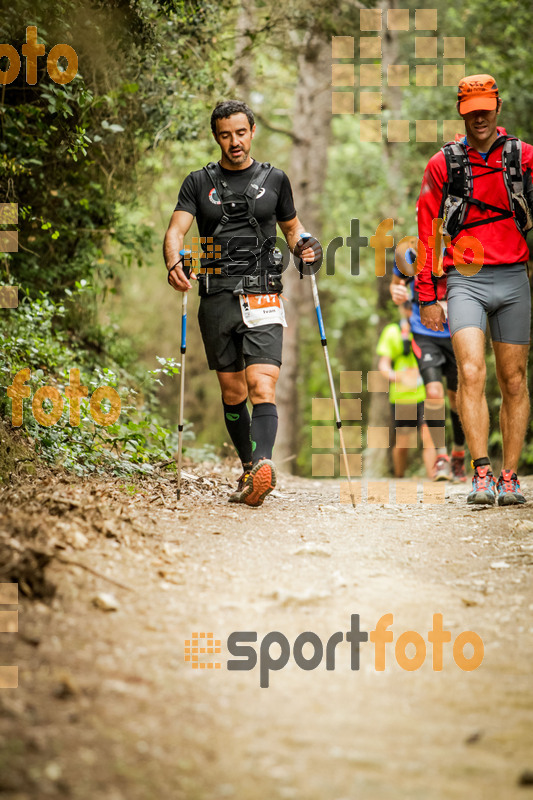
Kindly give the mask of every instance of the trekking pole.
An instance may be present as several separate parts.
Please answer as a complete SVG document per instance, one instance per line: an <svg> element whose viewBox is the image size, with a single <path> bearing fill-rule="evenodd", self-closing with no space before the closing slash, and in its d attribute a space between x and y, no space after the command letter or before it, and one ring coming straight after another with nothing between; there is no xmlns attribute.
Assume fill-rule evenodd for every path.
<svg viewBox="0 0 533 800"><path fill-rule="evenodd" d="M180 392L179 411L178 428L178 454L177 477L177 500L180 501L183 446L184 412L185 365L186 351L187 308L187 307L187 291L182 293L181 337ZM183 249L179 251L181 258L178 264L182 263L182 269L188 279L190 272L190 258L188 258L189 263L185 265L184 256L190 257L191 251Z"/></svg>
<svg viewBox="0 0 533 800"><path fill-rule="evenodd" d="M330 362L325 331L320 304L316 280L314 272L310 270L313 297L318 324L327 370L329 383L335 410L336 426L339 431L340 444L341 446L352 505L356 509L356 503L349 468L347 455L342 428L342 422L340 416ZM310 233L305 232L300 234L300 238L305 241L312 238Z"/></svg>

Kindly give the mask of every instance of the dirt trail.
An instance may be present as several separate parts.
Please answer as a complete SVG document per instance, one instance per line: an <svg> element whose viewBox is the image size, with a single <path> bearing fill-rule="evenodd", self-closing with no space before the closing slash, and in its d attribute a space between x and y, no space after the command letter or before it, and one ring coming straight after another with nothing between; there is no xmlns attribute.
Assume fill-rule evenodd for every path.
<svg viewBox="0 0 533 800"><path fill-rule="evenodd" d="M224 477L192 484L176 506L171 482L84 482L54 478L12 486L1 495L0 531L31 546L83 564L132 589L121 588L81 568L52 560L45 573L58 588L51 603L19 598L19 633L2 634L2 664L19 664L19 688L0 690L0 797L15 800L68 797L83 800L224 800L467 800L522 800L533 795L533 785L518 785L526 770L533 770L533 508L467 509L464 487L449 487L445 505L340 505L338 483L282 478L278 492L259 510L227 505ZM373 642L360 644L360 670L350 670L350 644L337 644L335 670L325 670L325 660L311 672L296 665L291 648L299 634L312 630L325 644L333 633L349 631L351 614L359 614L361 629L370 632L387 612L394 614L394 642L386 645L386 670L375 671ZM234 631L257 631L256 653L268 632L280 631L291 644L290 660L282 670L271 672L269 688L260 688L260 670L228 671L227 637ZM464 672L454 662L451 644L445 644L443 670L434 672L428 636L434 613L442 613L453 640L464 630L476 631L484 642L484 660L479 670ZM405 630L418 631L428 644L425 663L416 671L405 671L395 661L395 640ZM184 643L195 633L213 632L223 648L220 655L199 655L202 662L221 661L222 669L194 668L184 661ZM93 597L111 592L119 608L107 612L93 605ZM524 480L525 493L533 497L533 479ZM302 657L311 658L312 647L306 644Z"/></svg>

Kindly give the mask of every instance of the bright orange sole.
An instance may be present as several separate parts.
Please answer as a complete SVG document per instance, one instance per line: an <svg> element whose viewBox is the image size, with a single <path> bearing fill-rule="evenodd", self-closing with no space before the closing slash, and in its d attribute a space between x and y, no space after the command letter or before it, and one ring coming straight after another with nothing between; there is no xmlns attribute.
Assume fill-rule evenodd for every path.
<svg viewBox="0 0 533 800"><path fill-rule="evenodd" d="M243 502L248 506L255 507L262 505L265 498L274 488L276 484L276 473L274 465L271 461L267 460L263 462L259 462L251 472L250 477L252 485L250 493L243 498Z"/></svg>

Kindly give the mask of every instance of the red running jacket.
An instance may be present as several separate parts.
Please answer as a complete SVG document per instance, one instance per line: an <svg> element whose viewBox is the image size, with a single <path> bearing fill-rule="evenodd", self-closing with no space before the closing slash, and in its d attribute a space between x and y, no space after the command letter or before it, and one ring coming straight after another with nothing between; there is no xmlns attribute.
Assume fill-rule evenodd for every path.
<svg viewBox="0 0 533 800"><path fill-rule="evenodd" d="M445 154L440 150L428 162L423 178L418 206L418 236L426 249L426 262L416 279L416 287L421 301L436 300L435 283L432 277L432 265L434 254L427 242L433 232L433 220L438 218L442 199L443 186L447 181L447 172ZM506 265L526 262L529 257L529 249L513 218L509 218L497 222L464 229L452 240L452 246L446 249L443 261L445 273L453 264L453 246L463 236L477 237L483 248L483 265ZM474 197L498 207L510 208L503 172L487 173L487 166L502 170L502 147L507 137L505 129L498 126L499 137L490 148L486 163L478 152L467 145L467 152L472 168ZM465 221L470 223L476 220L499 216L495 211L482 212L476 205L469 205ZM533 168L533 146L522 142L522 169L524 173ZM466 249L464 256L464 262L474 262L473 251Z"/></svg>

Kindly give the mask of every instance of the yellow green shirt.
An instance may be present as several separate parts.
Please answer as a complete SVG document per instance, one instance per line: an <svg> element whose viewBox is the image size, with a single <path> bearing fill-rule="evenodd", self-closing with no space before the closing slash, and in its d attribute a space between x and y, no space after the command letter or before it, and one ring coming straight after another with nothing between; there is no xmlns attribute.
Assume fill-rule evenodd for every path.
<svg viewBox="0 0 533 800"><path fill-rule="evenodd" d="M414 354L411 349L408 355L404 355L403 341L400 326L396 323L391 323L384 328L380 336L377 347L377 355L389 357L392 363L392 368L397 374L397 380L390 383L389 396L390 403L405 404L422 402L426 396L422 378L419 376L416 390L401 383L401 372L419 368ZM411 341L413 337L410 332L409 337Z"/></svg>

